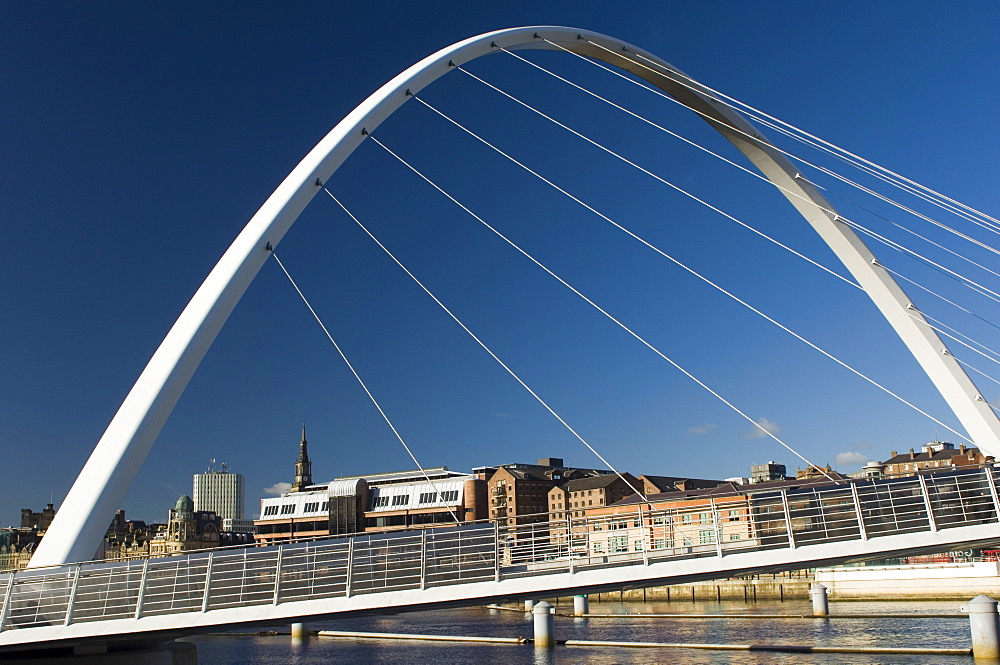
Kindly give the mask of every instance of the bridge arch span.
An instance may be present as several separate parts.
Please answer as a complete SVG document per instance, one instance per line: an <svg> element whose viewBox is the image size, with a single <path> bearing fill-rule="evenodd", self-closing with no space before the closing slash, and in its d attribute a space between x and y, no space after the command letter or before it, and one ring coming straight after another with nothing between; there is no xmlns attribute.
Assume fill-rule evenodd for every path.
<svg viewBox="0 0 1000 665"><path fill-rule="evenodd" d="M907 311L910 300L851 229L838 221L832 207L818 191L797 175L795 167L737 113L714 100L684 74L653 54L608 36L567 27L533 26L491 32L459 42L418 62L381 87L343 119L300 162L259 209L213 269L169 331L112 420L71 489L29 565L35 567L88 560L98 548L110 518L120 505L166 420L214 339L269 255L319 189L373 130L408 100L407 90L415 94L451 69L451 64L460 65L503 48L512 49L563 49L619 67L651 83L701 115L742 152L770 179L830 246L897 331L977 444L989 453L1000 457L1000 422L937 335L915 311ZM661 75L625 56L634 53L661 66L668 75Z"/></svg>

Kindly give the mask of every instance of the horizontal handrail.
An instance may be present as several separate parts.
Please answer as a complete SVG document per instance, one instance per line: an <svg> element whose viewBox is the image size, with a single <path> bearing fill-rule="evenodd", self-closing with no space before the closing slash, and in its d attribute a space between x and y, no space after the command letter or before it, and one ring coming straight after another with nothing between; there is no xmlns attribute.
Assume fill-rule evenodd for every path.
<svg viewBox="0 0 1000 665"><path fill-rule="evenodd" d="M764 487L754 492L735 496L689 497L682 501L603 509L602 514L573 515L571 509L555 515L519 516L510 520L482 521L420 530L392 531L237 548L221 548L156 558L85 563L0 574L0 630L46 625L59 625L280 603L555 574L612 566L644 566L657 562L697 557L725 557L733 554L936 530L998 522L995 468L985 467L894 478L853 479L849 484Z"/></svg>

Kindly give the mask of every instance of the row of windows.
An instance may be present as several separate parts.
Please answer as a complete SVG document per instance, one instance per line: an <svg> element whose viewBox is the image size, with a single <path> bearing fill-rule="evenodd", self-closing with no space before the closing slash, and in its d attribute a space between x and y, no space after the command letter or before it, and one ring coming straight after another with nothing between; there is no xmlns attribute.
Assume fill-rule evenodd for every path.
<svg viewBox="0 0 1000 665"><path fill-rule="evenodd" d="M273 505L269 505L264 507L263 517L278 515L280 510L280 515L287 515L294 514L296 510L296 504ZM321 503L317 501L304 504L303 509L303 513L326 512L329 506L329 501Z"/></svg>

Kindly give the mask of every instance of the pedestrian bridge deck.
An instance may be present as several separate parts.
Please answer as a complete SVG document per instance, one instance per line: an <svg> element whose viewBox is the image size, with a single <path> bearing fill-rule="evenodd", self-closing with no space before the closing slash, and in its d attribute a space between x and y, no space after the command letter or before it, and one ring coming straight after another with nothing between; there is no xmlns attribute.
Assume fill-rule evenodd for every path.
<svg viewBox="0 0 1000 665"><path fill-rule="evenodd" d="M533 598L712 579L759 572L803 568L906 553L930 552L1000 541L997 469L990 466L896 478L870 478L712 498L685 507L641 506L619 514L514 524L474 523L442 528L376 533L267 546L220 549L152 559L83 563L0 574L0 649L188 634L219 627L388 610L421 609L507 599Z"/></svg>

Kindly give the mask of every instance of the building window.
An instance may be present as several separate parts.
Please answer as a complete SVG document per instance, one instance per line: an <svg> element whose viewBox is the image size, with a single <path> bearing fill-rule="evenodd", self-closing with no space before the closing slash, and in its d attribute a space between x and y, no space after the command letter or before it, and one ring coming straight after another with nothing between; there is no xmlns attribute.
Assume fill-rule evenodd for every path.
<svg viewBox="0 0 1000 665"><path fill-rule="evenodd" d="M291 514L295 512L296 504L286 504L281 506L281 511L280 511L282 515L286 515Z"/></svg>
<svg viewBox="0 0 1000 665"><path fill-rule="evenodd" d="M682 517L682 522L685 523L691 523L692 521L692 517L694 517L690 514L684 514Z"/></svg>
<svg viewBox="0 0 1000 665"><path fill-rule="evenodd" d="M459 490L450 490L441 492L441 501L446 502L453 502L458 500Z"/></svg>
<svg viewBox="0 0 1000 665"><path fill-rule="evenodd" d="M279 505L270 505L265 507L264 512L264 516L270 516L278 514Z"/></svg>
<svg viewBox="0 0 1000 665"><path fill-rule="evenodd" d="M715 544L715 532L712 530L700 530L699 533L699 544Z"/></svg>
<svg viewBox="0 0 1000 665"><path fill-rule="evenodd" d="M737 541L741 539L741 537L739 533L731 533L729 539L732 541Z"/></svg>
<svg viewBox="0 0 1000 665"><path fill-rule="evenodd" d="M428 493L421 493L419 499L419 503L423 504L437 502L437 492L430 492Z"/></svg>
<svg viewBox="0 0 1000 665"><path fill-rule="evenodd" d="M374 498L373 507L376 508L385 507L389 505L389 496L379 496Z"/></svg>
<svg viewBox="0 0 1000 665"><path fill-rule="evenodd" d="M392 497L392 506L408 505L409 499L409 495L397 495Z"/></svg>
<svg viewBox="0 0 1000 665"><path fill-rule="evenodd" d="M659 549L666 549L667 545L666 544L666 539L662 538L656 538L658 539L653 539L652 544L652 549L656 550Z"/></svg>
<svg viewBox="0 0 1000 665"><path fill-rule="evenodd" d="M613 553L628 552L628 537L623 535L624 536L613 536L608 539L608 549L609 553Z"/></svg>

